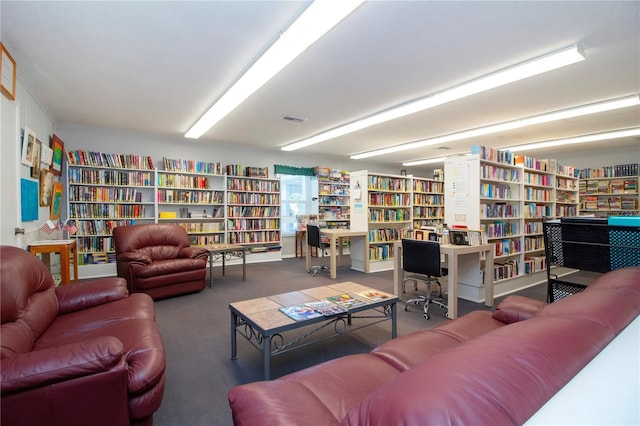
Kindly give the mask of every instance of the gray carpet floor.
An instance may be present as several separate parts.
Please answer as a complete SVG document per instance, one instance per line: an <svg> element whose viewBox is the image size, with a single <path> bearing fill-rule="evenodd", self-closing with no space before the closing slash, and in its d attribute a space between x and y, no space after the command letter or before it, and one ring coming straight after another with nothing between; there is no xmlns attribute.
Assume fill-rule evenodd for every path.
<svg viewBox="0 0 640 426"><path fill-rule="evenodd" d="M230 360L230 312L227 305L232 302L347 281L351 281L391 293L393 288L393 271L366 274L343 267L338 268L338 278L332 281L327 274L319 274L315 277L305 272L304 260L291 258L282 261L247 265L247 280L242 282L242 265L226 266L226 276L222 276L220 267L214 268L214 286L197 293L156 301L156 317L166 349L167 359L166 386L162 405L154 416L154 425L159 426L233 425L227 398L228 390L240 384L262 380L262 355L243 338L238 338L238 359ZM275 378L343 355L367 352L390 338L390 322L385 322L272 358L271 375ZM431 307L431 320L424 320L421 308L411 306L408 312L398 305L398 335L435 326L447 320L436 306ZM541 300L546 300L546 285L539 285L517 293ZM474 310L491 308L459 299L459 316ZM413 295L413 286L407 286L407 293L400 298L405 300ZM419 292L425 288L419 284Z"/></svg>

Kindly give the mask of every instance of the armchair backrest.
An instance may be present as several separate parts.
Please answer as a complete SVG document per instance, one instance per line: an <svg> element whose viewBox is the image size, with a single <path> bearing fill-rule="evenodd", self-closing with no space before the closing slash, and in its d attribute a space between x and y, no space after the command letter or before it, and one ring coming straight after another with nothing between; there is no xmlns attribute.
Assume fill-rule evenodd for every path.
<svg viewBox="0 0 640 426"><path fill-rule="evenodd" d="M58 314L58 303L55 293L55 286L52 275L45 265L34 255L20 248L8 246L0 246L0 314L1 318L0 333L0 359L31 351L35 342L50 325Z"/></svg>
<svg viewBox="0 0 640 426"><path fill-rule="evenodd" d="M441 265L440 244L434 241L424 240L402 239L402 262L404 271L409 272L426 275L433 277L441 277Z"/></svg>
<svg viewBox="0 0 640 426"><path fill-rule="evenodd" d="M139 251L153 260L160 260L176 258L181 249L190 246L189 238L185 229L177 224L143 224L139 225L132 225L120 226L113 229L113 236L116 256L121 253Z"/></svg>

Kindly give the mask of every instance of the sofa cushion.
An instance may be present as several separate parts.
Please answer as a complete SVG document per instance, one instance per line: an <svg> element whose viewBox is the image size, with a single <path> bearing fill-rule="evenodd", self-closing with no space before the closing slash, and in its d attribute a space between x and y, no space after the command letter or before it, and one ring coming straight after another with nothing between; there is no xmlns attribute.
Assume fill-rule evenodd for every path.
<svg viewBox="0 0 640 426"><path fill-rule="evenodd" d="M349 412L342 425L359 425L480 424L485 425L522 424L596 355L615 336L610 330L581 318L535 317L529 320L512 324L441 352L393 379L367 396Z"/></svg>
<svg viewBox="0 0 640 426"><path fill-rule="evenodd" d="M491 313L487 311L474 311L454 321L449 321L433 328L408 334L386 342L372 350L371 353L379 357L399 370L404 371L418 364L437 353L483 334L501 327L506 324L491 318Z"/></svg>
<svg viewBox="0 0 640 426"><path fill-rule="evenodd" d="M251 383L235 387L229 394L229 402L233 412L235 426L248 425L297 426L338 425L349 409L368 394L399 374L399 371L377 357L370 354L359 354L341 357L282 377L275 381Z"/></svg>
<svg viewBox="0 0 640 426"><path fill-rule="evenodd" d="M189 258L181 259L179 258L175 259L157 260L148 265L132 264L131 263L130 268L137 278L144 278L160 276L191 271L197 271L201 272L206 266L206 259L193 259ZM206 275L206 268L204 272Z"/></svg>
<svg viewBox="0 0 640 426"><path fill-rule="evenodd" d="M545 302L517 295L509 295L496 308L492 318L508 324L532 318L546 304Z"/></svg>

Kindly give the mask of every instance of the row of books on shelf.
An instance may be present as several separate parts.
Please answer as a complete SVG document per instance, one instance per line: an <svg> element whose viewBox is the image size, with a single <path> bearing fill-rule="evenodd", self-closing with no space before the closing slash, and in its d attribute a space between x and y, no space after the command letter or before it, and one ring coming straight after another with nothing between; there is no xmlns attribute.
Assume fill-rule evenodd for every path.
<svg viewBox="0 0 640 426"><path fill-rule="evenodd" d="M232 230L258 230L279 229L280 225L280 219L241 219L235 218L237 219L229 219L227 222L227 229Z"/></svg>
<svg viewBox="0 0 640 426"><path fill-rule="evenodd" d="M115 186L153 186L153 177L152 172L107 170L91 169L77 169L73 168L68 170L68 180L70 184L112 185Z"/></svg>
<svg viewBox="0 0 640 426"><path fill-rule="evenodd" d="M524 218L537 218L548 217L553 215L552 206L548 204L542 204L528 203L524 205Z"/></svg>
<svg viewBox="0 0 640 426"><path fill-rule="evenodd" d="M213 235L202 235L198 236L194 235L190 235L189 238L190 244L193 246L204 246L216 244L224 243L224 236L220 234L215 234Z"/></svg>
<svg viewBox="0 0 640 426"><path fill-rule="evenodd" d="M638 192L637 179L616 179L612 180L592 180L580 181L580 195L591 194L599 194L618 193L620 194L629 193L633 194Z"/></svg>
<svg viewBox="0 0 640 426"><path fill-rule="evenodd" d="M142 202L142 193L135 188L127 187L107 187L85 186L72 186L69 190L69 202Z"/></svg>
<svg viewBox="0 0 640 426"><path fill-rule="evenodd" d="M279 217L280 212L280 208L275 206L264 207L252 206L243 207L237 206L228 206L227 211L227 217L272 217L274 218Z"/></svg>
<svg viewBox="0 0 640 426"><path fill-rule="evenodd" d="M617 177L630 176L638 176L639 171L639 167L638 163L632 163L630 164L624 164L609 166L598 168L587 168L580 170L580 179L597 178Z"/></svg>
<svg viewBox="0 0 640 426"><path fill-rule="evenodd" d="M342 206L349 207L349 199L346 197L340 197L336 198L331 196L324 195L319 197L318 204L321 206Z"/></svg>
<svg viewBox="0 0 640 426"><path fill-rule="evenodd" d="M243 192L239 193L231 192L227 194L227 202L234 204L255 204L272 205L276 205L280 204L280 193L257 193Z"/></svg>
<svg viewBox="0 0 640 426"><path fill-rule="evenodd" d="M79 150L66 150L68 163L74 165L84 165L98 167L124 168L147 169L154 169L152 158L149 156L143 156L131 154L110 154L92 151Z"/></svg>
<svg viewBox="0 0 640 426"><path fill-rule="evenodd" d="M192 160L187 160L163 158L163 162L164 170L167 171L184 172L193 173L214 174L219 175L223 174L222 166L219 162L215 163L211 162L204 162Z"/></svg>
<svg viewBox="0 0 640 426"><path fill-rule="evenodd" d="M369 251L368 255L370 261L380 261L392 259L394 258L394 247L392 243L377 245L369 247Z"/></svg>
<svg viewBox="0 0 640 426"><path fill-rule="evenodd" d="M327 167L323 167L316 166L314 169L314 173L318 178L319 181L328 179L333 180L338 180L349 183L350 172L348 171L333 169Z"/></svg>
<svg viewBox="0 0 640 426"><path fill-rule="evenodd" d="M228 233L228 244L243 244L266 243L276 243L280 242L280 231L234 231Z"/></svg>
<svg viewBox="0 0 640 426"><path fill-rule="evenodd" d="M480 203L480 216L482 219L511 218L515 218L519 217L519 212L518 208L515 204L499 203L490 204Z"/></svg>
<svg viewBox="0 0 640 426"><path fill-rule="evenodd" d="M355 292L351 294L345 293L329 297L321 300L294 305L280 308L279 310L286 315L294 320L299 321L322 317L329 317L347 313L351 309L387 299L393 296L389 294L374 290L364 290L366 291Z"/></svg>
<svg viewBox="0 0 640 426"><path fill-rule="evenodd" d="M368 213L368 218L369 222L377 222L381 223L386 222L405 222L410 220L411 212L409 209L378 209L370 208Z"/></svg>
<svg viewBox="0 0 640 426"><path fill-rule="evenodd" d="M234 176L256 177L263 178L269 178L268 167L256 167L237 165L226 165L226 169L227 175Z"/></svg>
<svg viewBox="0 0 640 426"><path fill-rule="evenodd" d="M369 205L374 206L409 206L411 201L410 194L406 193L399 194L385 193L369 193Z"/></svg>
<svg viewBox="0 0 640 426"><path fill-rule="evenodd" d="M480 197L484 198L503 199L508 199L512 198L512 190L509 185L486 183L482 183L480 186Z"/></svg>
<svg viewBox="0 0 640 426"><path fill-rule="evenodd" d="M423 206L444 206L444 194L433 195L425 194L415 194L414 192L413 203L414 205Z"/></svg>
<svg viewBox="0 0 640 426"><path fill-rule="evenodd" d="M77 230L75 235L79 236L110 235L115 227L135 224L135 220L76 220L75 223Z"/></svg>
<svg viewBox="0 0 640 426"><path fill-rule="evenodd" d="M158 202L167 203L178 203L201 204L224 204L224 193L219 191L199 191L170 189L159 189L157 194Z"/></svg>
<svg viewBox="0 0 640 426"><path fill-rule="evenodd" d="M381 176L371 175L368 178L368 190L371 191L391 191L408 192L410 189L408 184L408 180L404 178L397 178Z"/></svg>
<svg viewBox="0 0 640 426"><path fill-rule="evenodd" d="M510 165L515 165L515 155L509 151L505 150L500 150L484 146L478 145L473 145L471 149L471 154L478 154L481 160L484 160L499 163Z"/></svg>
<svg viewBox="0 0 640 426"><path fill-rule="evenodd" d="M431 181L433 180L413 179L413 191L423 193L444 193L444 183L440 181L441 182Z"/></svg>
<svg viewBox="0 0 640 426"><path fill-rule="evenodd" d="M78 258L78 265L90 265L101 264L114 263L116 262L115 253L113 252L95 252L91 253L79 253Z"/></svg>
<svg viewBox="0 0 640 426"><path fill-rule="evenodd" d="M588 210L608 209L609 210L638 210L638 201L637 197L610 197L606 198L597 196L586 196L581 202L581 209Z"/></svg>
<svg viewBox="0 0 640 426"><path fill-rule="evenodd" d="M233 191L267 192L280 192L280 181L272 181L250 180L234 178L227 178L227 189Z"/></svg>
<svg viewBox="0 0 640 426"><path fill-rule="evenodd" d="M209 189L209 178L202 176L182 175L164 174L158 174L157 182L159 187L185 189Z"/></svg>
<svg viewBox="0 0 640 426"><path fill-rule="evenodd" d="M522 252L521 241L518 239L504 239L502 240L494 241L495 251L495 256L508 256L518 254Z"/></svg>
<svg viewBox="0 0 640 426"><path fill-rule="evenodd" d="M85 219L90 219L137 218L141 218L145 217L146 209L146 205L136 204L72 204L69 206L70 214L70 218L76 219L80 218Z"/></svg>
<svg viewBox="0 0 640 426"><path fill-rule="evenodd" d="M480 169L480 175L482 179L486 179L506 181L511 182L520 182L520 170L516 169L507 168L499 167L488 165L482 165Z"/></svg>

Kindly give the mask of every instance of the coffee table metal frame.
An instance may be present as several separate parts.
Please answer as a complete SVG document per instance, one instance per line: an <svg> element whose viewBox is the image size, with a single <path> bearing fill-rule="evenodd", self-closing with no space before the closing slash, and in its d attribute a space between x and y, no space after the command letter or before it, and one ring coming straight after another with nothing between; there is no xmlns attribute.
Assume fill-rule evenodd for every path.
<svg viewBox="0 0 640 426"><path fill-rule="evenodd" d="M399 297L386 293L389 298L378 301L371 301L363 305L352 308L345 313L327 317L323 316L296 322L278 309L282 307L319 300L344 293L352 293L368 290L378 290L350 282L303 290L267 297L237 302L229 304L231 316L231 360L237 359L237 334L241 335L259 351L263 354L264 379L269 381L271 357L352 332L385 321L391 321L391 338L397 337L397 323L396 304ZM301 335L297 335L287 340L286 332L310 326L315 326ZM333 334L320 336L316 333L333 326ZM356 326L352 325L353 320L366 320Z"/></svg>

